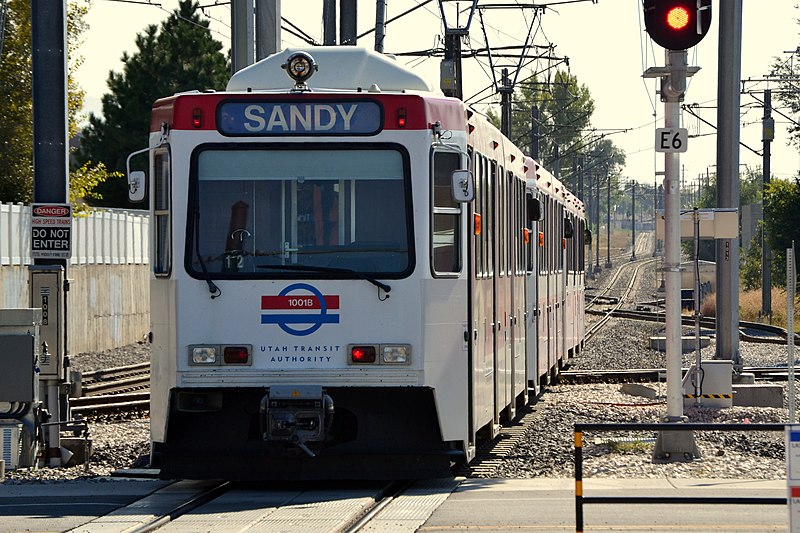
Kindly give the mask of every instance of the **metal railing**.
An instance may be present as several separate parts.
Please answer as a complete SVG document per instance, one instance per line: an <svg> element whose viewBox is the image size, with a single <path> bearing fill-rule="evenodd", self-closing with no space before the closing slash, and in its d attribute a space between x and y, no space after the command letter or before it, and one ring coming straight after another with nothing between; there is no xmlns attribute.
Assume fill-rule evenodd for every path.
<svg viewBox="0 0 800 533"><path fill-rule="evenodd" d="M670 431L785 431L785 424L721 424L699 423L575 423L574 428L575 466L575 498L576 532L582 533L584 526L583 506L587 504L730 504L786 505L786 498L728 497L674 497L652 496L599 496L587 497L583 495L583 432L588 431L608 432L613 431L649 431L653 432Z"/></svg>
<svg viewBox="0 0 800 533"><path fill-rule="evenodd" d="M76 265L107 264L149 264L149 213L145 211L113 209L99 209L89 214L73 217L72 242L72 256L69 264ZM30 255L31 220L31 209L29 205L20 204L0 203L0 266L8 266L33 264Z"/></svg>

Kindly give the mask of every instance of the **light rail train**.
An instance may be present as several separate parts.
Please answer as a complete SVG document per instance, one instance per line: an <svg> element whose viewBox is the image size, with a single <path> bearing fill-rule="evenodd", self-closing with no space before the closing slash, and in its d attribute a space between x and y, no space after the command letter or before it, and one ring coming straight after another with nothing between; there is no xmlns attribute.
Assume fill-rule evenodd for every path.
<svg viewBox="0 0 800 533"><path fill-rule="evenodd" d="M375 479L448 476L452 465L470 461L481 438L490 438L583 347L584 205L550 174L525 155L484 118L457 99L444 97L414 72L381 55L359 47L332 47L284 50L234 74L224 92L184 92L155 102L152 112L148 172L128 172L132 200L148 195L152 214L151 353L151 416L152 462L165 478L285 479Z"/></svg>

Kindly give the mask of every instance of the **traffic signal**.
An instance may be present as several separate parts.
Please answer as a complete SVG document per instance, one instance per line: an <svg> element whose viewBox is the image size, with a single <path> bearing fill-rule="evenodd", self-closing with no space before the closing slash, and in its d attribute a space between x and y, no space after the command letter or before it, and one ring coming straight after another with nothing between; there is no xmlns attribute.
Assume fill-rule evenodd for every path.
<svg viewBox="0 0 800 533"><path fill-rule="evenodd" d="M711 0L643 0L644 15L646 31L657 44L669 50L683 50L693 47L701 41L708 31L711 23Z"/></svg>

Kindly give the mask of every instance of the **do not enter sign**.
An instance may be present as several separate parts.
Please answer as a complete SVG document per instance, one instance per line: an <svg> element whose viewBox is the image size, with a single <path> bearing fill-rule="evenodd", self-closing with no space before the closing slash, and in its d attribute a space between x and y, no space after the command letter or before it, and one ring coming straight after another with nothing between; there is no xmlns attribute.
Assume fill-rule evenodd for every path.
<svg viewBox="0 0 800 533"><path fill-rule="evenodd" d="M72 216L71 204L33 204L31 212L31 256L35 259L69 259L71 255L71 240Z"/></svg>

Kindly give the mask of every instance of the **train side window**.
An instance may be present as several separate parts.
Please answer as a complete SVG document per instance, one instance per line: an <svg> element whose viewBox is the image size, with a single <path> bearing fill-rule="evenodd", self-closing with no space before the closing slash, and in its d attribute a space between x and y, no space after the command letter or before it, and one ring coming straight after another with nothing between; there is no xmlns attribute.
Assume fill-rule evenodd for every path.
<svg viewBox="0 0 800 533"><path fill-rule="evenodd" d="M453 171L463 167L461 163L462 158L460 154L452 152L434 152L433 156L432 181L432 223L431 246L431 262L433 274L441 276L460 272L462 267L461 248L461 204L453 200L451 177Z"/></svg>
<svg viewBox="0 0 800 533"><path fill-rule="evenodd" d="M171 235L170 184L171 180L170 169L170 152L166 149L160 149L154 153L154 199L155 245L154 249L155 257L153 268L155 276L169 276L172 264L171 249Z"/></svg>

